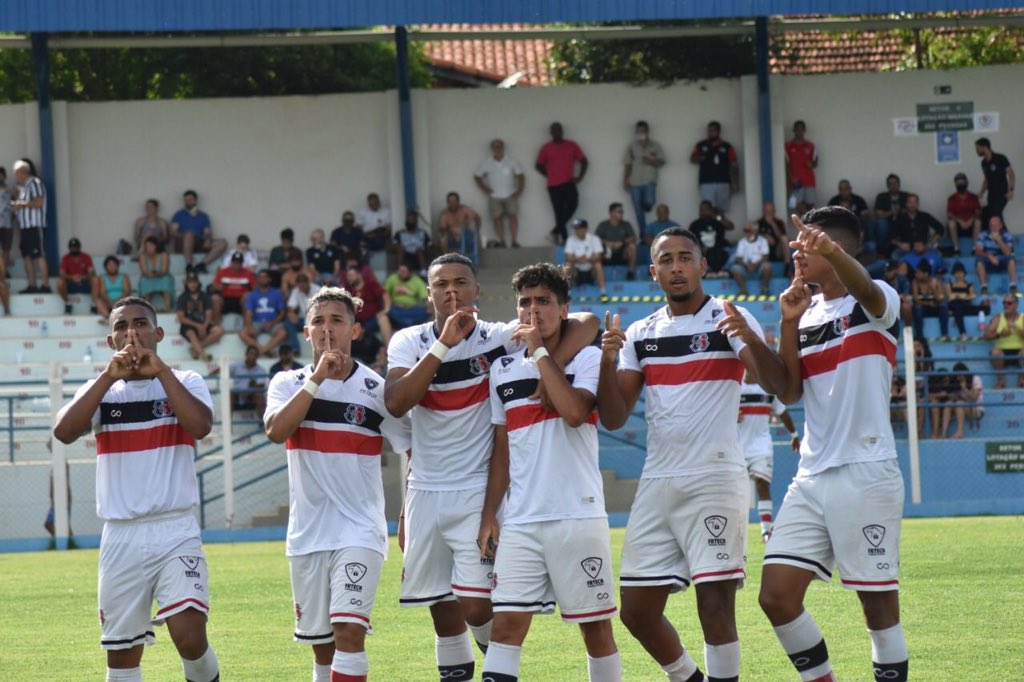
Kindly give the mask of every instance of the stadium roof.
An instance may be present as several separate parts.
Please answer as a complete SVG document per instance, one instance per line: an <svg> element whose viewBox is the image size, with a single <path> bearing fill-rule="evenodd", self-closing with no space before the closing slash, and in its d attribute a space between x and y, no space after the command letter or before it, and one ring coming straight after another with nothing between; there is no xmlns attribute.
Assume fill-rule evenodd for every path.
<svg viewBox="0 0 1024 682"><path fill-rule="evenodd" d="M366 27L370 26L461 23L483 24L681 20L766 16L903 14L967 10L990 11L1020 6L1020 0L514 0L333 0L286 1L276 0L29 0L0 2L0 32L157 32L281 30Z"/></svg>

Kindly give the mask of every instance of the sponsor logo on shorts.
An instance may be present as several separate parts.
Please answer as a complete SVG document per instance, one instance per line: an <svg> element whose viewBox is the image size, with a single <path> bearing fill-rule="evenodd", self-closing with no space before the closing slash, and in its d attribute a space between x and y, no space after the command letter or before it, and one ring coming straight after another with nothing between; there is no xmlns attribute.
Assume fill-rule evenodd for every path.
<svg viewBox="0 0 1024 682"><path fill-rule="evenodd" d="M873 556L881 556L886 554L885 548L878 547L884 539L886 531L885 527L877 524L874 524L863 527L862 531L870 546L867 550L868 555Z"/></svg>
<svg viewBox="0 0 1024 682"><path fill-rule="evenodd" d="M692 337L690 345L690 350L693 352L702 352L707 350L710 346L710 342L707 333L702 333Z"/></svg>
<svg viewBox="0 0 1024 682"><path fill-rule="evenodd" d="M490 557L486 556L481 556L479 560L480 565L494 566L494 559Z"/></svg>
<svg viewBox="0 0 1024 682"><path fill-rule="evenodd" d="M491 574L491 584L492 590L496 589L498 585L499 580L498 579L498 574L495 572Z"/></svg>
<svg viewBox="0 0 1024 682"><path fill-rule="evenodd" d="M160 418L165 418L173 416L175 413L169 399L160 399L153 402L152 412L155 417Z"/></svg>
<svg viewBox="0 0 1024 682"><path fill-rule="evenodd" d="M186 565L185 576L189 578L198 578L202 576L198 571L199 562L201 561L201 557L191 556L184 556L182 557L178 557L181 562Z"/></svg>
<svg viewBox="0 0 1024 682"><path fill-rule="evenodd" d="M363 588L358 584L365 575L367 571L367 567L363 564L356 562L349 562L344 567L345 573L349 580L344 586L346 590L351 591L361 592Z"/></svg>
<svg viewBox="0 0 1024 682"><path fill-rule="evenodd" d="M349 423L355 425L360 425L366 421L366 411L364 407L357 405L350 404L346 409L344 416Z"/></svg>
<svg viewBox="0 0 1024 682"><path fill-rule="evenodd" d="M720 515L712 515L704 519L704 524L708 531L713 536L707 540L709 546L725 546L726 540L720 537L724 531L727 525L727 518Z"/></svg>
<svg viewBox="0 0 1024 682"><path fill-rule="evenodd" d="M599 557L588 557L581 561L580 564L582 569L590 579L586 582L588 587L596 587L604 585L604 579L599 577L603 564L603 560Z"/></svg>

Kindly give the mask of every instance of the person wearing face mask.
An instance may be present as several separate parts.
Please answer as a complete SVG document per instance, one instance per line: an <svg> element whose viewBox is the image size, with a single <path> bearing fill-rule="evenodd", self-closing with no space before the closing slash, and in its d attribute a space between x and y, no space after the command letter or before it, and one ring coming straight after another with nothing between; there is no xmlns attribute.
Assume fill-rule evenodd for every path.
<svg viewBox="0 0 1024 682"><path fill-rule="evenodd" d="M658 169L667 162L662 146L656 141L650 138L648 122L640 120L635 125L634 138L628 146L623 158L624 168L623 187L630 195L637 221L638 234L643 238L646 230L646 214L655 206Z"/></svg>
<svg viewBox="0 0 1024 682"><path fill-rule="evenodd" d="M961 255L959 243L960 234L971 236L972 242L979 238L981 229L981 206L978 195L968 191L968 179L964 173L957 173L954 179L956 191L947 198L947 216L949 236L952 241L953 249L957 256Z"/></svg>

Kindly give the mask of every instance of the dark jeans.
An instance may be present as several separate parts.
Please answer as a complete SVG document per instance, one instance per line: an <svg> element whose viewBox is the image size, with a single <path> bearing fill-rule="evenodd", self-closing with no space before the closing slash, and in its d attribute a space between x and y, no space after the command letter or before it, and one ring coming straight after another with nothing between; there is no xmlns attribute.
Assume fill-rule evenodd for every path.
<svg viewBox="0 0 1024 682"><path fill-rule="evenodd" d="M914 338L923 338L923 326L925 317L939 317L940 330L941 336L948 336L948 317L949 311L945 301L936 305L913 305L913 330Z"/></svg>
<svg viewBox="0 0 1024 682"><path fill-rule="evenodd" d="M567 224L577 209L579 200L577 188L574 181L560 185L548 187L549 195L555 215L555 226L553 230L563 244L567 236Z"/></svg>
<svg viewBox="0 0 1024 682"><path fill-rule="evenodd" d="M954 299L949 301L949 308L953 315L955 324L961 336L966 334L965 317L968 315L975 315L979 312L984 311L987 315L991 309L990 304L986 301L981 305L977 305L971 301L960 299ZM982 330L978 330L980 335Z"/></svg>

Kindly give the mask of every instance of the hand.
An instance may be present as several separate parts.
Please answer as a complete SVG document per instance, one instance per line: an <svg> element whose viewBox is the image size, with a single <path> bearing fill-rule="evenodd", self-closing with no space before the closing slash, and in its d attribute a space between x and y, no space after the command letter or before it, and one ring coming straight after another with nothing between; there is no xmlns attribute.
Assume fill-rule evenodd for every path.
<svg viewBox="0 0 1024 682"><path fill-rule="evenodd" d="M482 557L488 557L493 559L498 545L500 528L496 516L489 514L482 515L480 527L478 534L477 544L480 549Z"/></svg>
<svg viewBox="0 0 1024 682"><path fill-rule="evenodd" d="M556 409L553 404L547 391L543 378L541 378L538 382L536 390L529 396L529 400L540 400L541 408L544 412L556 412Z"/></svg>
<svg viewBox="0 0 1024 682"><path fill-rule="evenodd" d="M473 315L479 310L474 307L468 307L458 308L455 297L451 297L447 303L450 309L448 317L442 329L439 341L449 348L454 347L471 333L475 326L476 320Z"/></svg>
<svg viewBox="0 0 1024 682"><path fill-rule="evenodd" d="M745 317L731 301L725 300L721 303L727 315L716 323L716 329L725 332L727 336L734 338L738 338L748 344L754 343L759 339L749 325Z"/></svg>
<svg viewBox="0 0 1024 682"><path fill-rule="evenodd" d="M781 313L783 322L798 321L810 305L812 293L810 288L803 279L802 269L799 260L794 259L794 278L790 286L779 297Z"/></svg>
<svg viewBox="0 0 1024 682"><path fill-rule="evenodd" d="M526 344L529 355L531 355L544 345L543 338L537 325L536 311L532 310L530 314L530 321L527 325L521 323L512 336L512 340Z"/></svg>
<svg viewBox="0 0 1024 682"><path fill-rule="evenodd" d="M399 517L398 523L397 536L399 548L404 554L405 540L405 512L404 508Z"/></svg>
<svg viewBox="0 0 1024 682"><path fill-rule="evenodd" d="M800 448L800 444L801 442L799 436L793 436L791 440L791 449L793 453L798 453Z"/></svg>
<svg viewBox="0 0 1024 682"><path fill-rule="evenodd" d="M133 363L132 372L135 377L142 378L151 378L155 377L167 367L154 351L144 347L139 343L137 333L133 330L129 330L128 335L129 343L132 348Z"/></svg>
<svg viewBox="0 0 1024 682"><path fill-rule="evenodd" d="M808 255L819 255L825 257L832 255L837 249L835 242L821 230L804 224L797 215L793 214L791 219L798 232L797 238L789 243L790 248L798 250Z"/></svg>
<svg viewBox="0 0 1024 682"><path fill-rule="evenodd" d="M619 353L626 343L626 337L621 328L621 319L619 314L612 315L610 311L606 311L604 324L605 330L601 338L602 362L606 361L613 363L617 361Z"/></svg>
<svg viewBox="0 0 1024 682"><path fill-rule="evenodd" d="M327 331L324 340L324 347L313 373L311 379L318 384L322 384L324 380L341 375L345 367L350 366L351 359L349 355L343 353L337 350L332 347L332 335Z"/></svg>

